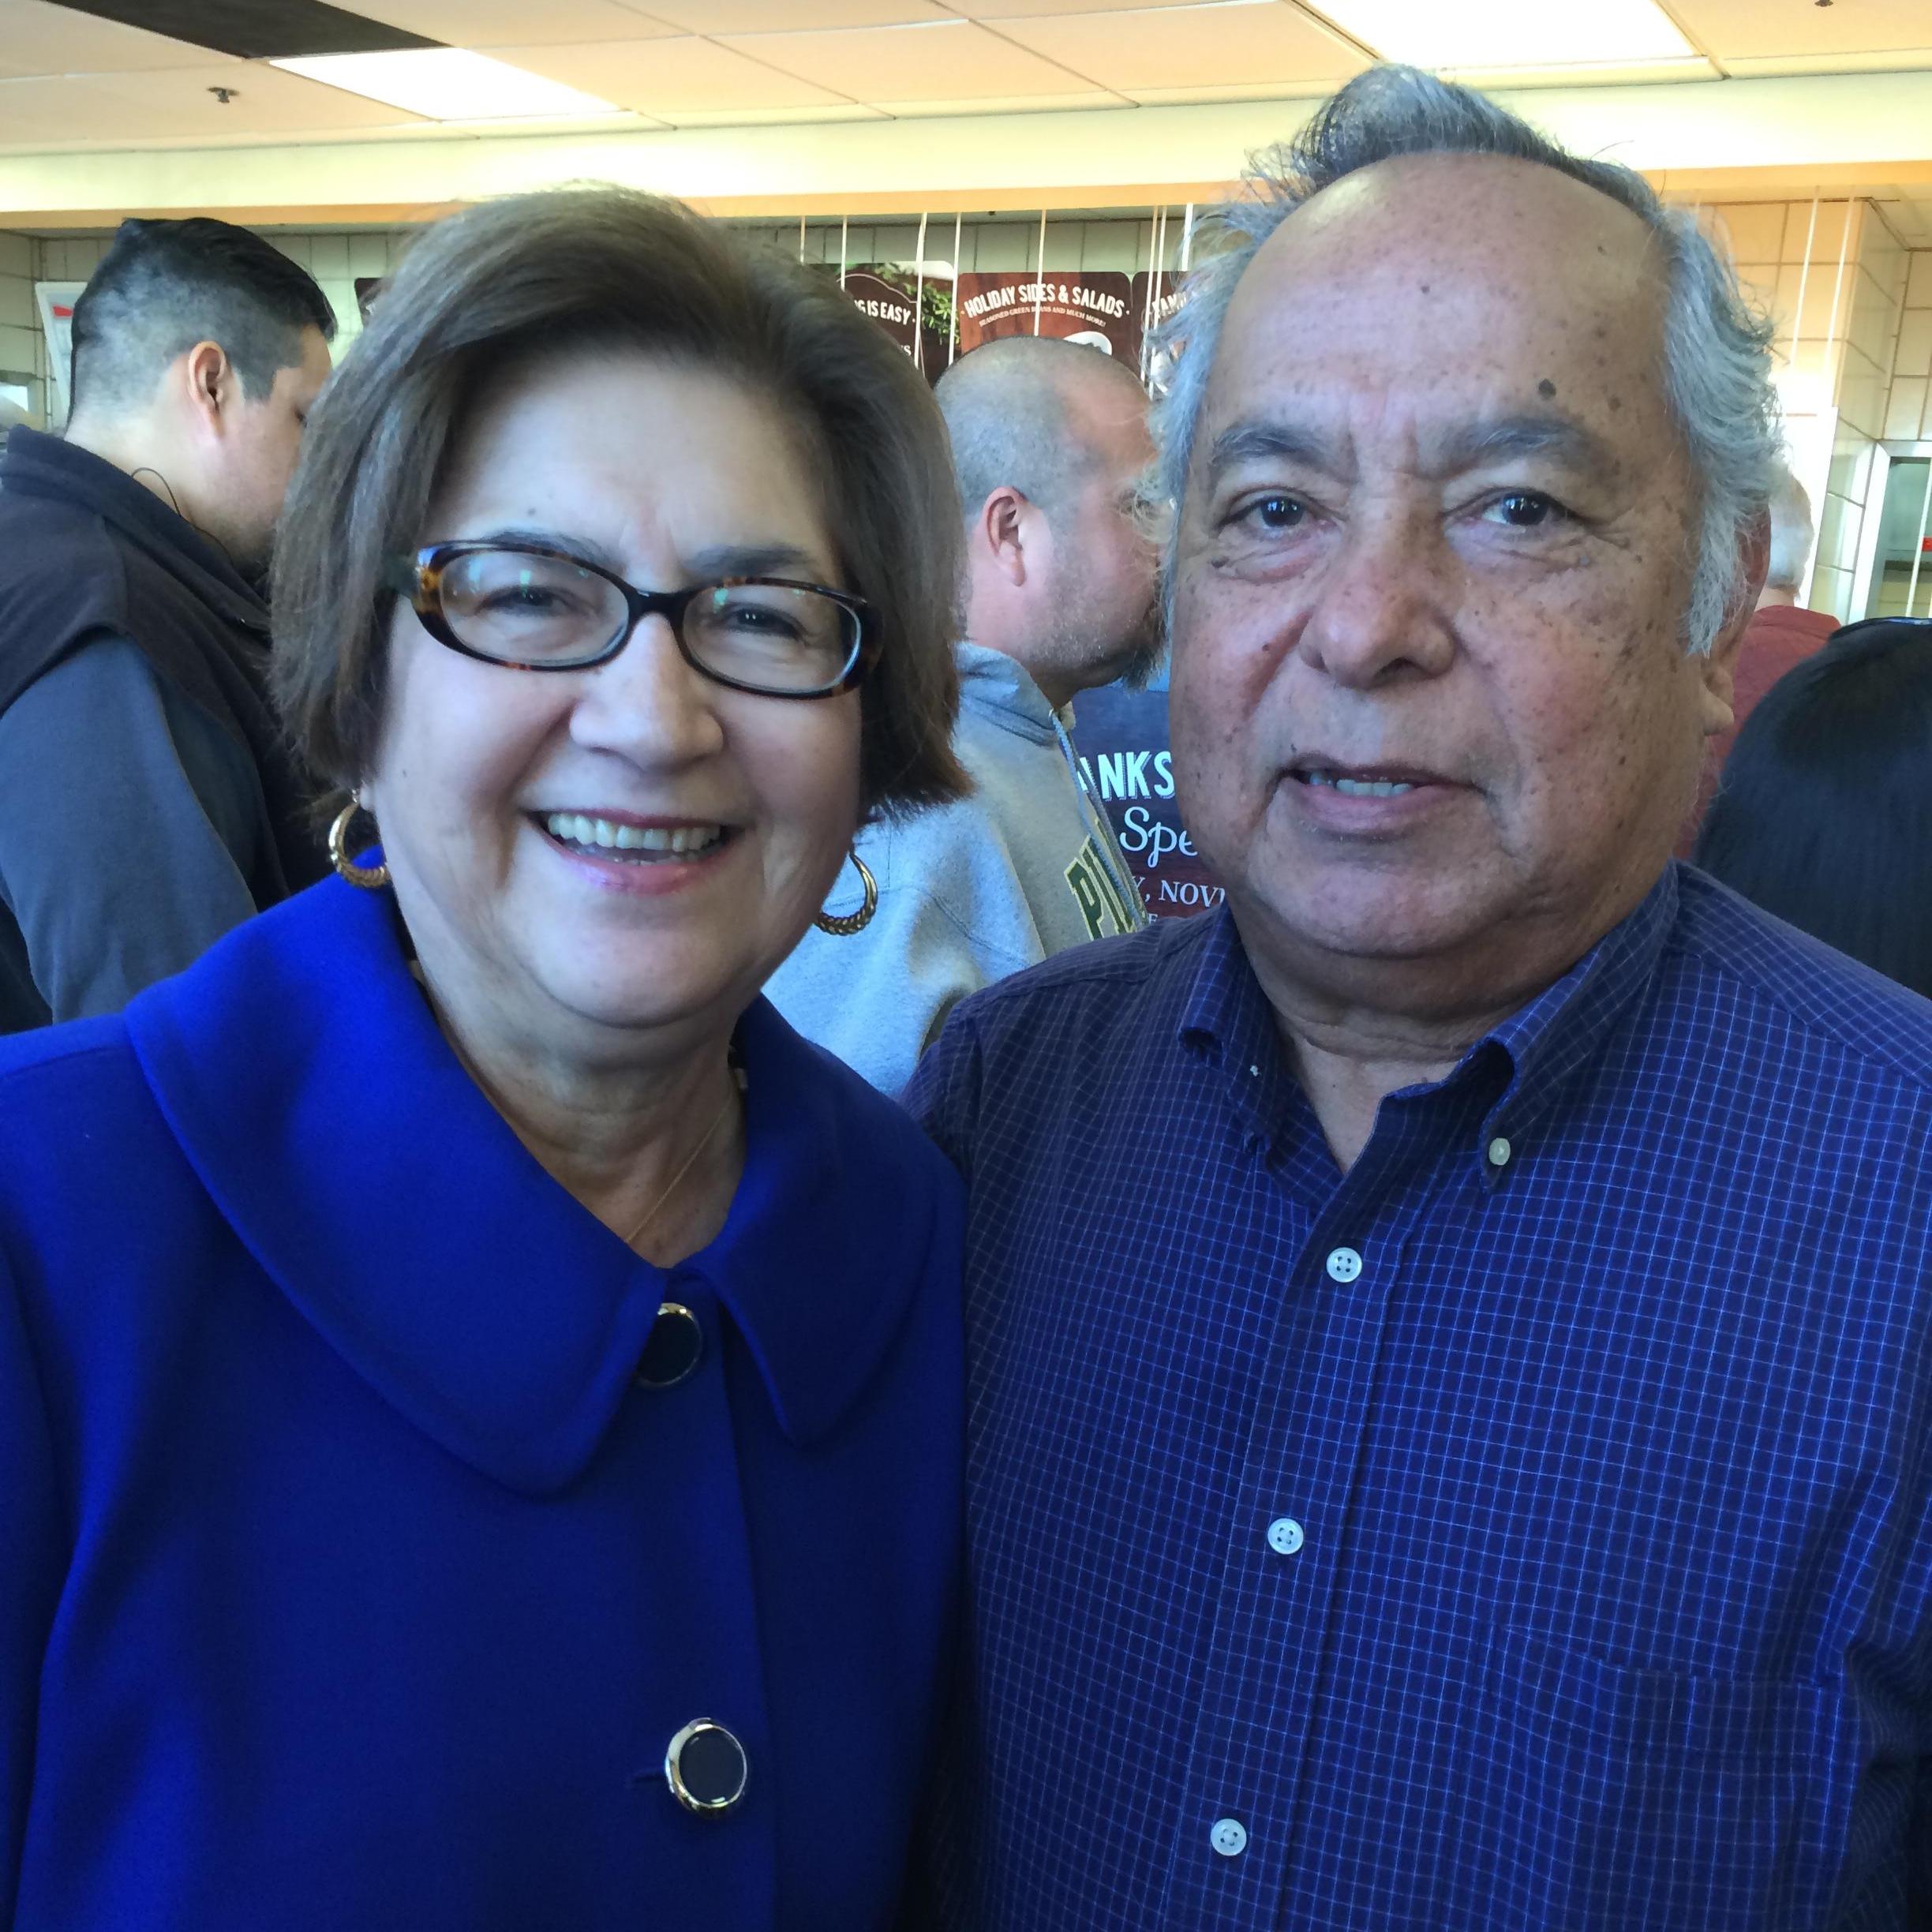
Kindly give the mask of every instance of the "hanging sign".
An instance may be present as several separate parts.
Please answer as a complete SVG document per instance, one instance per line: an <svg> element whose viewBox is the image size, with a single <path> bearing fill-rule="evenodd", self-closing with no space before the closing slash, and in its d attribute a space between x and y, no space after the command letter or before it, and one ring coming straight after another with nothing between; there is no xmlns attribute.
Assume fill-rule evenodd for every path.
<svg viewBox="0 0 1932 1932"><path fill-rule="evenodd" d="M1140 311L1134 307L1129 277L1118 271L1039 275L1036 271L966 271L957 277L958 353L963 355L984 343L1017 335L1039 335L1082 343L1137 367L1140 343Z"/></svg>
<svg viewBox="0 0 1932 1932"><path fill-rule="evenodd" d="M847 268L842 279L843 291L858 309L884 330L906 354L915 355L915 317L918 318L916 359L930 380L935 380L946 365L953 290L948 282L889 263L871 263ZM837 267L826 264L826 271L836 275Z"/></svg>

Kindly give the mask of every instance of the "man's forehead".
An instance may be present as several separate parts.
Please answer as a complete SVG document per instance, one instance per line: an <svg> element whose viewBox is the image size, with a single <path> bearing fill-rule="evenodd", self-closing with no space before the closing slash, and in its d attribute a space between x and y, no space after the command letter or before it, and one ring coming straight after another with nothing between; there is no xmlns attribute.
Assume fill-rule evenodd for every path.
<svg viewBox="0 0 1932 1932"><path fill-rule="evenodd" d="M1548 283L1559 262L1567 274L1593 269L1625 276L1648 247L1648 231L1640 219L1603 193L1552 167L1513 157L1461 154L1395 156L1356 171L1319 192L1286 219L1260 249L1249 274L1267 281L1402 271L1406 264L1429 263L1443 271L1496 272L1516 264Z"/></svg>
<svg viewBox="0 0 1932 1932"><path fill-rule="evenodd" d="M1496 157L1410 156L1347 177L1290 216L1258 253L1236 289L1216 353L1211 388L1218 406L1234 406L1233 391L1301 389L1305 394L1487 388L1511 408L1559 393L1566 406L1601 387L1620 394L1613 411L1655 390L1661 379L1661 279L1642 271L1649 238L1642 222L1602 194L1548 167Z"/></svg>

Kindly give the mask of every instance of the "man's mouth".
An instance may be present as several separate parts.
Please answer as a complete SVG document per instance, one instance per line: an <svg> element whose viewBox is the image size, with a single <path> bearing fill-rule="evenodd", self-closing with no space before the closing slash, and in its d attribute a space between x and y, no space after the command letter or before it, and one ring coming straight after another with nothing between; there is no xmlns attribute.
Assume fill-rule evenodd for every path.
<svg viewBox="0 0 1932 1932"><path fill-rule="evenodd" d="M1344 796L1365 797L1395 797L1414 790L1416 781L1357 777L1338 771L1315 768L1294 773L1301 781L1311 786L1331 788Z"/></svg>
<svg viewBox="0 0 1932 1932"><path fill-rule="evenodd" d="M591 814L559 811L543 814L538 822L550 837L572 852L637 863L691 863L707 856L735 833L736 828L703 822L672 825L641 825Z"/></svg>

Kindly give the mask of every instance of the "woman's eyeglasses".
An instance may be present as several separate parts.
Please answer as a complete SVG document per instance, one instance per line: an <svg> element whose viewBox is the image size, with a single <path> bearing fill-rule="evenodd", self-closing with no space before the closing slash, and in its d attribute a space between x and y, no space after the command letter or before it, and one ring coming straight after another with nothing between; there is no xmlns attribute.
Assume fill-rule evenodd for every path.
<svg viewBox="0 0 1932 1932"><path fill-rule="evenodd" d="M767 577L732 578L673 591L649 593L570 554L524 545L455 541L392 560L384 573L384 586L406 598L429 633L447 647L483 661L531 671L569 671L593 667L616 657L646 616L665 616L685 661L703 676L736 690L777 697L822 698L856 687L878 657L877 612L860 597L823 586Z"/></svg>

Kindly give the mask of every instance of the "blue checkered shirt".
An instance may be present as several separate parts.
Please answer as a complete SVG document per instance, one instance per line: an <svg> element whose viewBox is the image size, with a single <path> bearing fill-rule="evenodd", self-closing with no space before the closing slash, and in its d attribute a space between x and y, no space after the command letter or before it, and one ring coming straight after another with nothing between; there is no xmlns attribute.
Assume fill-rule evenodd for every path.
<svg viewBox="0 0 1932 1932"><path fill-rule="evenodd" d="M914 1083L912 1104L969 1178L971 1661L930 1844L921 1922L989 1932L1278 1932L1279 1928L1798 1929L1932 1924L1931 1470L1932 1007L1750 908L1698 873L1676 869L1563 979L1471 1048L1446 1080L1389 1096L1360 1159L1341 1173L1296 1082L1226 911L1066 955L964 1004Z"/></svg>

